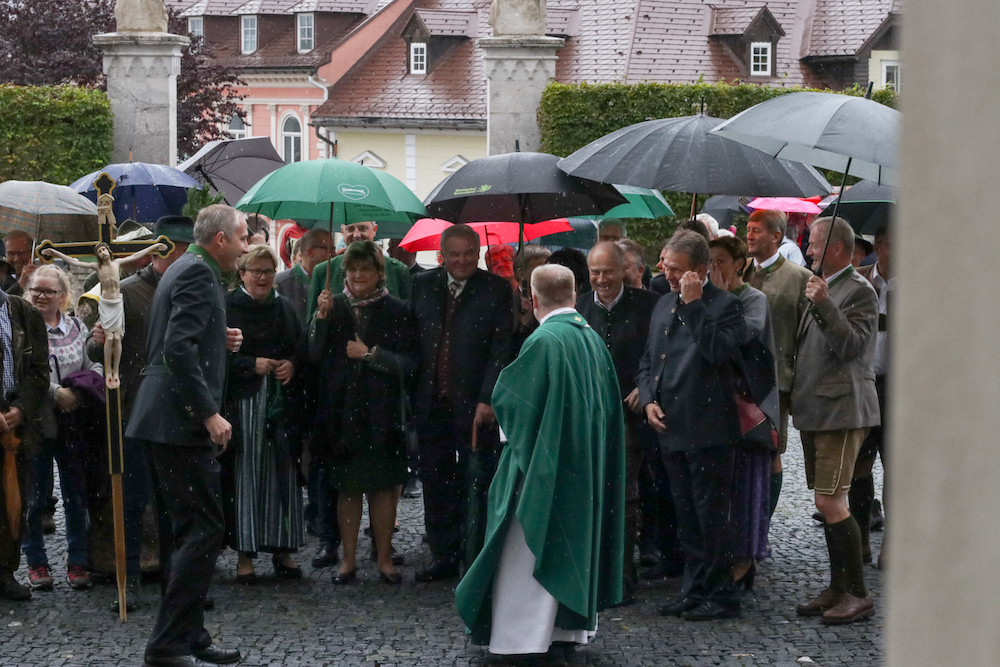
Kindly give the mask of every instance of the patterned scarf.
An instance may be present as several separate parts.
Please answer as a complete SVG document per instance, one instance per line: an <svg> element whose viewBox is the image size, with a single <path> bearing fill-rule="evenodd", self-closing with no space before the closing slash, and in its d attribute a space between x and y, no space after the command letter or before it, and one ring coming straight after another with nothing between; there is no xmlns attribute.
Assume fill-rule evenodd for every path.
<svg viewBox="0 0 1000 667"><path fill-rule="evenodd" d="M360 316L360 309L378 301L383 298L389 295L388 289L383 285L380 290L378 287L371 295L363 299L356 298L345 283L343 292L356 317Z"/></svg>

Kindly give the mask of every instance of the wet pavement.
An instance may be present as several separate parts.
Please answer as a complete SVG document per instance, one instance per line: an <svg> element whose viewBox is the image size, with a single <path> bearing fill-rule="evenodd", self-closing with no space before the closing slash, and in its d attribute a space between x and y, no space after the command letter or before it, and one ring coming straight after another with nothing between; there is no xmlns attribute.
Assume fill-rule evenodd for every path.
<svg viewBox="0 0 1000 667"><path fill-rule="evenodd" d="M427 549L422 543L422 501L403 499L396 548L408 558L401 587L380 583L375 563L360 559L359 581L347 586L332 586L329 570L313 570L309 564L317 545L312 536L296 558L306 573L299 581L275 579L269 558L257 560L258 585L250 587L235 584L236 553L227 551L220 560L212 590L217 609L206 613L206 625L219 645L240 647L244 665L333 666L409 666L442 665L496 667L507 663L468 643L453 604L454 582L415 584L412 573L430 561ZM872 620L838 628L795 615L795 605L818 593L826 584L828 567L822 531L811 517L814 508L802 474L801 447L793 430L785 460L784 492L770 530L772 557L759 564L754 592L745 596L742 619L696 623L658 616L655 609L676 591L677 580L641 583L635 605L602 613L595 642L577 651L570 664L601 666L801 666L805 665L866 667L880 665L884 616L881 572L869 566L865 571L879 610ZM56 584L54 592L36 592L29 603L0 602L0 664L5 667L100 666L141 666L144 646L154 618L159 588L155 581L143 585L141 609L129 614L129 621L122 625L108 607L116 594L110 583L100 583L87 591L73 591L65 581L65 549L61 507L56 516L59 531L45 538ZM879 553L882 532L872 533L873 551ZM23 561L17 577L26 584L27 575ZM362 536L360 549L367 555L369 540Z"/></svg>

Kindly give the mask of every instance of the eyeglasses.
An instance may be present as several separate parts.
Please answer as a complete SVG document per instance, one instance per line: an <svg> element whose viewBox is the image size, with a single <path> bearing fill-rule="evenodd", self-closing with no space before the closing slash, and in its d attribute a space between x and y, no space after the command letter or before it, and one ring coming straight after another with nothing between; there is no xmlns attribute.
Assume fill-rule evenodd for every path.
<svg viewBox="0 0 1000 667"><path fill-rule="evenodd" d="M248 273L255 279L259 279L263 277L273 277L277 272L273 269L262 270L260 269L250 269L243 272Z"/></svg>
<svg viewBox="0 0 1000 667"><path fill-rule="evenodd" d="M54 298L54 297L63 292L60 290L45 289L35 288L29 288L30 294L35 297L44 297L48 299Z"/></svg>

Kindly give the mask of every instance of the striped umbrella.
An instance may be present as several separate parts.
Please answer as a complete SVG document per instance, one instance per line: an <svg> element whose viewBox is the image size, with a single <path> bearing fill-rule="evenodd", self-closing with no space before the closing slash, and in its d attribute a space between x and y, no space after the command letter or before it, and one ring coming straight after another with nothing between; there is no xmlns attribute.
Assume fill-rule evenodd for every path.
<svg viewBox="0 0 1000 667"><path fill-rule="evenodd" d="M49 239L55 242L79 241L98 238L97 208L95 204L68 187L39 181L11 181L0 183L0 230L5 234L15 230L25 231L36 240Z"/></svg>

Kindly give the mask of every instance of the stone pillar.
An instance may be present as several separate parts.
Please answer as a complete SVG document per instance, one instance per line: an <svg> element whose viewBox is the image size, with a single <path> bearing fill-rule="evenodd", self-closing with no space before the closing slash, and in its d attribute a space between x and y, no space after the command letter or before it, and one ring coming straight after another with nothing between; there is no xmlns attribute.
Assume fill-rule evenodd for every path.
<svg viewBox="0 0 1000 667"><path fill-rule="evenodd" d="M490 155L513 152L518 139L521 151L538 151L540 147L540 134L537 122L537 115L542 93L548 81L554 78L558 50L564 45L565 39L535 35L480 38L477 45L483 50L484 68L487 79L487 129L488 151Z"/></svg>
<svg viewBox="0 0 1000 667"><path fill-rule="evenodd" d="M163 33L116 33L94 35L93 41L104 53L103 69L107 80L107 89L114 117L114 145L112 158L115 163L128 162L130 149L134 161L175 165L177 161L177 103L176 78L179 73L182 49L190 43L189 37Z"/></svg>
<svg viewBox="0 0 1000 667"><path fill-rule="evenodd" d="M891 667L1000 664L1000 576L1000 408L1000 303L993 280L996 269L995 216L983 204L994 200L1000 176L1000 144L995 112L1000 106L1000 53L996 48L996 26L1000 24L1000 4L993 0L966 0L942 6L939 0L906 0L903 39L903 107L901 203L892 253L901 283L893 305L893 407L891 426L891 493L887 507L889 578L886 663Z"/></svg>

